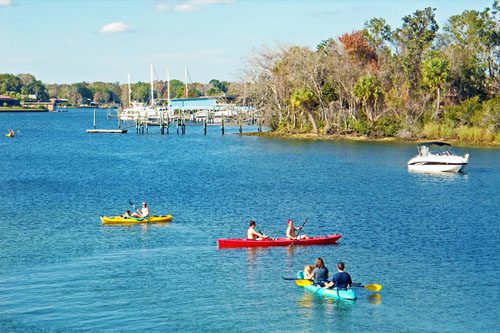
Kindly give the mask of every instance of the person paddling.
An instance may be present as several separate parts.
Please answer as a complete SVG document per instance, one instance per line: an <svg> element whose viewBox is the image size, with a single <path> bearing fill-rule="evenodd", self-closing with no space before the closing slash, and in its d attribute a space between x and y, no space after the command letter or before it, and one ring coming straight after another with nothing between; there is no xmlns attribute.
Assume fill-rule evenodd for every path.
<svg viewBox="0 0 500 333"><path fill-rule="evenodd" d="M348 273L343 270L345 270L345 266L344 262L338 262L337 267L338 272L333 275L331 281L325 284L325 287L330 288L346 289L351 287L352 285L352 281L351 277Z"/></svg>
<svg viewBox="0 0 500 333"><path fill-rule="evenodd" d="M328 276L329 272L327 268L325 267L324 260L321 258L317 258L315 263L315 267L313 271L313 280L314 284L319 285L317 286L323 287L328 280Z"/></svg>
<svg viewBox="0 0 500 333"><path fill-rule="evenodd" d="M146 202L143 202L142 205L142 207L132 214L133 217L144 218L145 218L150 215L149 210L149 209Z"/></svg>
<svg viewBox="0 0 500 333"><path fill-rule="evenodd" d="M247 239L250 240L258 240L269 239L269 236L266 235L259 232L255 229L256 227L256 223L254 220L250 220L249 225L249 227L247 231Z"/></svg>
<svg viewBox="0 0 500 333"><path fill-rule="evenodd" d="M297 236L296 231L302 230L304 226L296 227L293 225L293 221L292 219L288 219L288 225L286 231L286 237L289 239L295 240L300 239L306 239L309 237L306 235L301 235Z"/></svg>

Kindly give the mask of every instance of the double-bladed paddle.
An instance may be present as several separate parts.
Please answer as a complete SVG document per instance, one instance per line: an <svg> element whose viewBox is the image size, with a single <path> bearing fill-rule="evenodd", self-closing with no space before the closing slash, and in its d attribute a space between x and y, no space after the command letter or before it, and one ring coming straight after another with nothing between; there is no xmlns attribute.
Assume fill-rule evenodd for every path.
<svg viewBox="0 0 500 333"><path fill-rule="evenodd" d="M374 292L378 292L382 289L382 285L378 284L371 284L363 285L360 283L353 283L351 287L364 288L370 291ZM285 280L291 280L295 281L296 285L302 287L306 286L314 284L313 283L313 281L305 279L293 278L289 278L281 277Z"/></svg>
<svg viewBox="0 0 500 333"><path fill-rule="evenodd" d="M131 207L137 212L138 210L133 202L129 199L129 203L130 207ZM149 217L141 217L136 220L146 220L149 224L150 220L147 218ZM134 218L133 216L132 218Z"/></svg>
<svg viewBox="0 0 500 333"><path fill-rule="evenodd" d="M296 235L296 237L297 239L299 235L303 229L304 225L305 225L309 218L307 217L304 221L300 228L300 229Z"/></svg>

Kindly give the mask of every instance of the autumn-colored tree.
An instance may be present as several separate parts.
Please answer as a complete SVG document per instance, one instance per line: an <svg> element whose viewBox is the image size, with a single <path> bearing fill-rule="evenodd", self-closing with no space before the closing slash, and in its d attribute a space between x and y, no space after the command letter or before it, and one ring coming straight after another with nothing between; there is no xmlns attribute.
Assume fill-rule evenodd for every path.
<svg viewBox="0 0 500 333"><path fill-rule="evenodd" d="M357 61L363 64L370 64L374 70L377 68L377 55L374 48L370 46L365 36L365 32L362 30L358 30L351 33L346 33L339 37L339 41L340 41L345 51L352 59Z"/></svg>

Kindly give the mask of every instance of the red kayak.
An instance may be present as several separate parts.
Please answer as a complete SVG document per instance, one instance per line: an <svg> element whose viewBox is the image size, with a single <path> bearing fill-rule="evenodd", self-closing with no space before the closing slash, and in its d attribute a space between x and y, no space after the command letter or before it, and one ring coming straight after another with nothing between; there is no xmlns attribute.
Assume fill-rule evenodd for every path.
<svg viewBox="0 0 500 333"><path fill-rule="evenodd" d="M285 238L279 238L260 240L250 240L238 238L228 239L217 239L219 249L220 248L230 248L253 247L285 246L291 245L292 243L295 245L317 245L334 244L341 238L341 234L334 234L334 235L311 237L307 239L292 240Z"/></svg>

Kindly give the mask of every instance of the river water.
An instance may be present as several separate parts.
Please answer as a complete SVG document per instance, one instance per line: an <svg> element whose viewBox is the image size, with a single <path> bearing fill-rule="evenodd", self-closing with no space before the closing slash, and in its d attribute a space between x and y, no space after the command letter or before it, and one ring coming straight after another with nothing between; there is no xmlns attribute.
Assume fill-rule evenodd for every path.
<svg viewBox="0 0 500 333"><path fill-rule="evenodd" d="M234 127L223 137L219 127L209 127L206 137L201 127L188 126L186 135L160 135L157 128L147 135L127 134L85 134L85 129L92 127L92 110L71 110L67 113L19 114L0 114L0 126L20 131L14 138L0 137L0 201L4 213L0 219L0 332L164 332L168 331L299 332L421 332L496 331L500 325L500 291L499 282L500 150L459 147L455 151L472 155L465 174L431 175L408 173L405 163L417 152L413 144L377 143L338 141L329 142L270 139L237 135ZM378 296L360 288L357 302L338 302L315 295L280 277L293 277L304 265L312 262L322 256L332 273L338 260L343 260L355 282L383 284L383 289ZM244 237L249 218L256 219L259 229L273 236L283 236L288 217L299 223L309 217L303 233L310 235L343 234L337 245L326 246L217 250L216 238ZM101 225L99 216L118 214L129 208L129 199L137 204L145 199L153 212L175 216L171 224L127 227ZM98 111L98 127L114 127L115 121L107 121L105 111Z"/></svg>

